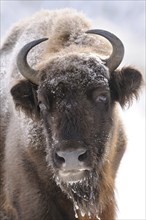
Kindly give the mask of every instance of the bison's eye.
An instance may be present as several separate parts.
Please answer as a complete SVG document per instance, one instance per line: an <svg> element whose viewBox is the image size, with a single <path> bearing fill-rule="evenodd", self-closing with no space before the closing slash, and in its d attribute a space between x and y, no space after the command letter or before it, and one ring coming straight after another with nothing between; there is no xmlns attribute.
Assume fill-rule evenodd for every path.
<svg viewBox="0 0 146 220"><path fill-rule="evenodd" d="M100 95L96 97L95 100L96 103L101 102L105 103L107 100L107 96L103 95Z"/></svg>
<svg viewBox="0 0 146 220"><path fill-rule="evenodd" d="M108 91L102 92L104 91L94 90L92 93L92 98L95 103L107 103L108 101L108 96L109 98Z"/></svg>
<svg viewBox="0 0 146 220"><path fill-rule="evenodd" d="M43 96L39 95L38 96L38 105L40 109L41 112L48 111L50 110L50 101L48 95L47 98Z"/></svg>
<svg viewBox="0 0 146 220"><path fill-rule="evenodd" d="M43 111L47 110L47 108L45 104L41 102L39 102L39 107L41 111Z"/></svg>

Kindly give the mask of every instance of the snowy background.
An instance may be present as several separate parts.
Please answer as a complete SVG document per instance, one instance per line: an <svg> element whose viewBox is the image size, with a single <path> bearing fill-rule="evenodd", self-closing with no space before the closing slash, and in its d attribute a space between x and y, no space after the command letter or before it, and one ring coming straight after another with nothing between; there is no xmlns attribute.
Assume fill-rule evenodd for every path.
<svg viewBox="0 0 146 220"><path fill-rule="evenodd" d="M28 16L41 9L56 9L68 7L74 8L84 12L93 22L93 27L107 30L117 34L123 42L126 50L124 59L121 66L126 65L133 65L142 71L144 78L145 62L145 1L138 0L131 1L125 0L110 1L106 0L100 1L51 1L37 1L33 0L27 1L13 1L1 0L1 37L3 38L6 32L13 23L24 17ZM121 164L116 181L116 194L118 202L118 220L142 220L146 219L145 208L146 204L145 203L145 150L145 91L143 91L138 102L135 102L130 108L123 111L122 113L129 140L127 150Z"/></svg>

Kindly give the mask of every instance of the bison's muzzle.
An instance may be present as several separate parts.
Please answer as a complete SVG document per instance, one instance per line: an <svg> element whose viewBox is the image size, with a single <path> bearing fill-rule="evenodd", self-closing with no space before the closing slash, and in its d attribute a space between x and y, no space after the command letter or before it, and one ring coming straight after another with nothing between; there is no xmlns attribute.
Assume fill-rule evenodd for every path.
<svg viewBox="0 0 146 220"><path fill-rule="evenodd" d="M83 148L83 143L80 141L62 141L60 145L55 147L56 148L54 157L54 161L55 165L58 169L58 174L62 181L69 182L74 182L81 181L83 180L90 169L89 162L89 154L86 148L84 146Z"/></svg>

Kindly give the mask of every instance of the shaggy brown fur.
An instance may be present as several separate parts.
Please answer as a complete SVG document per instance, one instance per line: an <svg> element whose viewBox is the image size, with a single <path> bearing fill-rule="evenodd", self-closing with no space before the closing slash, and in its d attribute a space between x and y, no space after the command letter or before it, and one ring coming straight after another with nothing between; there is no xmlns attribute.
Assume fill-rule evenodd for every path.
<svg viewBox="0 0 146 220"><path fill-rule="evenodd" d="M119 103L122 107L132 102L133 98L137 98L142 81L142 77L139 71L130 67L110 72L100 59L110 53L110 47L103 39L99 42L99 37L85 34L90 27L90 23L83 14L69 9L40 12L30 18L25 19L14 26L6 38L1 49L2 57L2 92L1 126L0 167L1 176L0 187L0 215L3 219L16 220L76 220L75 215L80 220L94 220L98 219L105 220L116 220L116 203L114 193L116 174L126 146L126 137L119 114ZM17 54L26 43L43 37L49 37L48 41L40 44L31 50L28 55L29 64L37 69L39 85L35 85L22 77L16 65ZM64 161L58 156L60 148L63 153L80 150L84 152L77 158L86 169L79 175L78 179L72 175L65 177L60 174ZM67 163L70 165L71 156ZM71 165L76 167L76 162Z"/></svg>

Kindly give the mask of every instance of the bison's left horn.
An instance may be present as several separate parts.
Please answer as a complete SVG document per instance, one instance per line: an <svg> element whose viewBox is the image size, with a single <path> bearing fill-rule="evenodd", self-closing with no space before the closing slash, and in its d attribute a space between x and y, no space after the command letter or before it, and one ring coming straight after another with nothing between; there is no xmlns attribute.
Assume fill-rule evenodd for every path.
<svg viewBox="0 0 146 220"><path fill-rule="evenodd" d="M123 44L119 38L113 34L107 31L98 29L94 29L92 30L88 30L86 33L96 34L104 37L111 43L113 51L112 52L112 53L109 58L105 60L106 64L106 65L109 69L110 73L111 72L117 68L120 64L122 61L124 54L124 48Z"/></svg>
<svg viewBox="0 0 146 220"><path fill-rule="evenodd" d="M37 71L31 68L27 62L27 55L30 50L35 46L39 44L44 41L48 40L48 38L40 38L42 39L35 40L27 44L22 48L18 54L17 61L17 65L20 72L24 77L33 83L37 85L38 85L37 78L36 80Z"/></svg>

